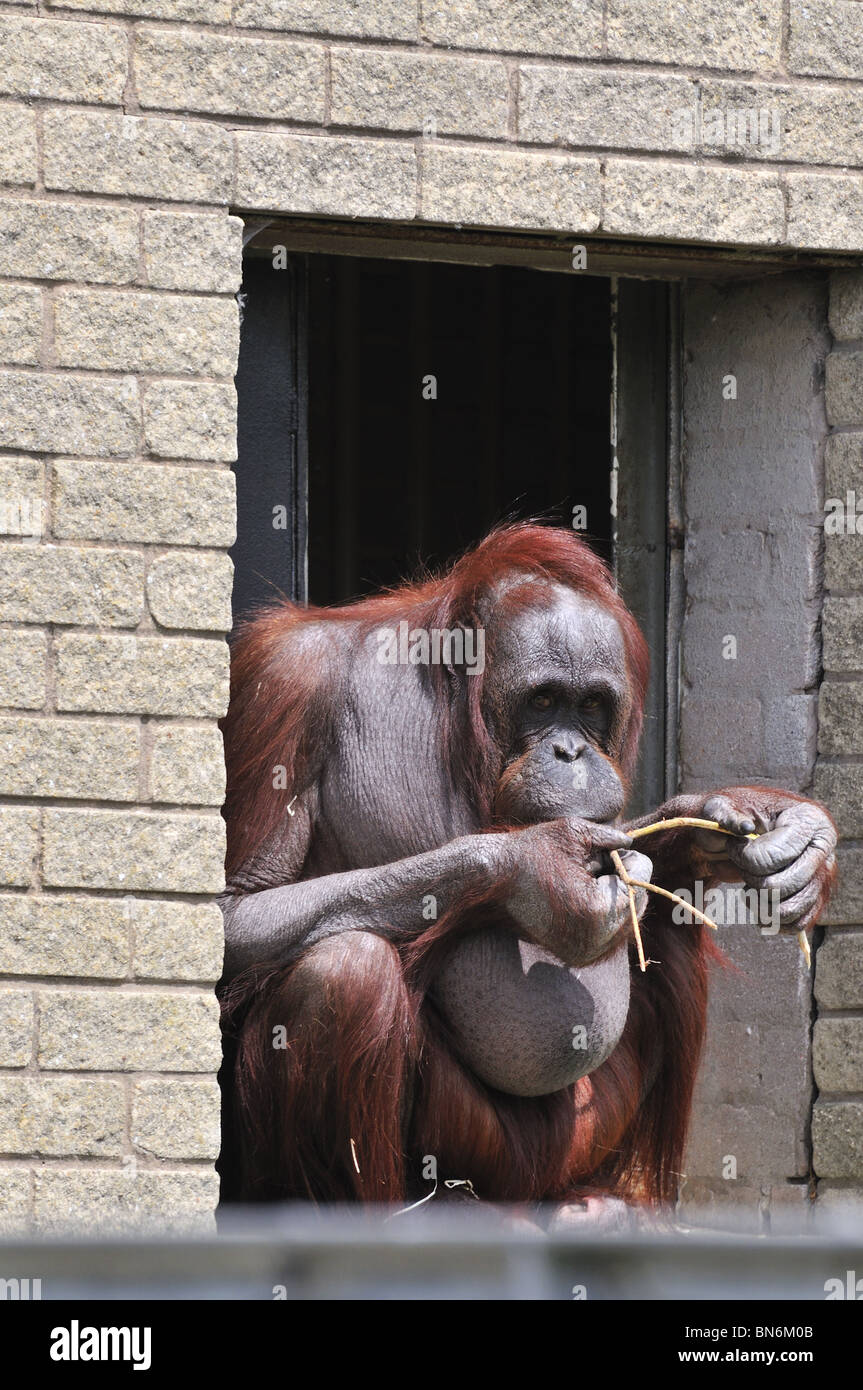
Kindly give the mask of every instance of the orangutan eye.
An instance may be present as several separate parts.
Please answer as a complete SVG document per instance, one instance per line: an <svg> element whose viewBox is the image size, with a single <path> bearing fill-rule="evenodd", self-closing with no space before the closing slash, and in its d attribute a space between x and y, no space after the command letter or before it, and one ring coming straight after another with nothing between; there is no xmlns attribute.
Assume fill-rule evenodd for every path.
<svg viewBox="0 0 863 1390"><path fill-rule="evenodd" d="M550 709L554 703L554 698L546 691L538 691L531 696L530 704L533 708L544 711Z"/></svg>
<svg viewBox="0 0 863 1390"><path fill-rule="evenodd" d="M603 706L603 702L600 696L595 695L584 698L581 702L582 709L593 711L600 710Z"/></svg>

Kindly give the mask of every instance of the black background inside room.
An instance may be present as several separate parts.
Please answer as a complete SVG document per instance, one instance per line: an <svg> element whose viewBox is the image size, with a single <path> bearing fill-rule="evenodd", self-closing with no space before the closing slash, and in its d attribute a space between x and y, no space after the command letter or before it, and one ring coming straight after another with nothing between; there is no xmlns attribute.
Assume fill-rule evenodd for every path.
<svg viewBox="0 0 863 1390"><path fill-rule="evenodd" d="M317 603L336 603L415 573L418 563L441 565L499 520L540 514L569 527L574 505L586 507L588 536L605 556L609 556L609 418L611 386L610 286L607 279L512 268L479 268L434 262L291 254L275 269L271 256L247 259L239 373L238 524L234 601L237 614L281 592Z"/></svg>

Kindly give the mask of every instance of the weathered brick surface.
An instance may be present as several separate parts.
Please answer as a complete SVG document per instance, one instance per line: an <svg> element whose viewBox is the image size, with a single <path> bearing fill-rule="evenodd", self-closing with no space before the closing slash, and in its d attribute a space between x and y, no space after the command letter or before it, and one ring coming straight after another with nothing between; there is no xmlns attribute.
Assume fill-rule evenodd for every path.
<svg viewBox="0 0 863 1390"><path fill-rule="evenodd" d="M57 451L70 454L130 455L138 440L140 410L137 385L133 378L108 379L7 371L0 373L0 391L5 405L0 420L0 446L38 451Z"/></svg>
<svg viewBox="0 0 863 1390"><path fill-rule="evenodd" d="M226 712L228 691L228 650L224 641L188 638L120 637L67 634L57 640L57 703L59 709L111 713L148 713L164 716L221 716Z"/></svg>
<svg viewBox="0 0 863 1390"><path fill-rule="evenodd" d="M168 1159L191 1158L215 1160L220 1150L220 1090L214 1080L200 1081L177 1081L147 1080L134 1084L132 1100L132 1143L136 1151L155 1157Z"/></svg>
<svg viewBox="0 0 863 1390"><path fill-rule="evenodd" d="M149 814L105 810L51 809L43 812L44 838L44 882L52 887L115 888L172 893L217 893L223 889L224 823L217 815Z"/></svg>
<svg viewBox="0 0 863 1390"><path fill-rule="evenodd" d="M373 5L361 0L235 0L232 20L238 25L269 29L409 40L417 37L417 7L413 0L377 0Z"/></svg>
<svg viewBox="0 0 863 1390"><path fill-rule="evenodd" d="M5 974L63 976L121 979L129 973L131 900L67 895L39 896L0 894L0 972Z"/></svg>
<svg viewBox="0 0 863 1390"><path fill-rule="evenodd" d="M58 363L62 366L179 375L232 376L236 369L238 342L238 307L233 300L195 296L73 290L58 295L55 308L55 333Z"/></svg>
<svg viewBox="0 0 863 1390"><path fill-rule="evenodd" d="M118 194L205 203L224 203L229 196L232 164L231 140L229 134L213 124L187 120L170 120L88 112L48 112L45 117L44 138L45 183L49 189Z"/></svg>
<svg viewBox="0 0 863 1390"><path fill-rule="evenodd" d="M8 104L0 108L0 183L30 185L35 182L37 170L37 147L35 113L27 107Z"/></svg>
<svg viewBox="0 0 863 1390"><path fill-rule="evenodd" d="M0 987L0 1067L22 1067L27 1065L31 1058L33 1049L34 1002L32 992Z"/></svg>
<svg viewBox="0 0 863 1390"><path fill-rule="evenodd" d="M39 709L44 705L47 655L47 640L44 632L15 629L2 629L0 633L0 706L21 709Z"/></svg>
<svg viewBox="0 0 863 1390"><path fill-rule="evenodd" d="M837 339L856 339L863 338L863 274L858 270L850 271L835 271L831 273L829 301L829 321L831 330Z"/></svg>
<svg viewBox="0 0 863 1390"><path fill-rule="evenodd" d="M816 1020L813 1036L813 1065L815 1080L821 1092L863 1092L863 1018L826 1016Z"/></svg>
<svg viewBox="0 0 863 1390"><path fill-rule="evenodd" d="M119 1155L122 1150L125 1116L125 1090L119 1081L0 1075L0 1152L5 1156L27 1156L31 1154L55 1157L77 1155L90 1157Z"/></svg>
<svg viewBox="0 0 863 1390"><path fill-rule="evenodd" d="M818 1178L843 1178L858 1175L863 1171L863 1102L819 1101L815 1103L812 1119L813 1165Z"/></svg>
<svg viewBox="0 0 863 1390"><path fill-rule="evenodd" d="M679 0L674 5L658 6L651 0L608 0L608 56L641 61L732 69L740 71L774 69L780 59L781 10L779 5L762 3L758 0L742 0L732 6L721 0Z"/></svg>
<svg viewBox="0 0 863 1390"><path fill-rule="evenodd" d="M416 213L416 158L413 146L404 142L243 132L238 134L237 204L242 207L388 219L409 219Z"/></svg>
<svg viewBox="0 0 863 1390"><path fill-rule="evenodd" d="M565 227L587 232L597 228L600 214L600 167L598 161L538 153L499 152L427 145L423 152L423 216L436 221L491 225L503 219L509 226L526 228Z"/></svg>
<svg viewBox="0 0 863 1390"><path fill-rule="evenodd" d="M219 1196L219 1179L212 1166L156 1171L141 1170L130 1164L122 1170L88 1166L81 1168L46 1167L35 1172L34 1218L36 1231L46 1234L81 1232L85 1234L151 1232L162 1229L175 1235L200 1231L211 1232L214 1226L213 1212Z"/></svg>
<svg viewBox="0 0 863 1390"><path fill-rule="evenodd" d="M863 718L863 682L827 681L821 686L819 706L819 752L829 755L863 753L863 730L860 725Z"/></svg>
<svg viewBox="0 0 863 1390"><path fill-rule="evenodd" d="M667 163L613 160L609 162L604 192L603 230L624 235L648 238L682 236L698 241L735 243L746 245L776 244L783 239L784 207L779 178L774 174L748 172L732 169Z"/></svg>
<svg viewBox="0 0 863 1390"><path fill-rule="evenodd" d="M134 942L134 974L142 980L182 980L215 982L221 975L224 950L224 932L221 912L215 903L191 903L179 901L144 899L127 899Z"/></svg>
<svg viewBox="0 0 863 1390"><path fill-rule="evenodd" d="M0 620L70 624L92 623L122 627L136 626L143 609L143 562L141 556L130 551L47 545L37 546L0 544Z"/></svg>
<svg viewBox="0 0 863 1390"><path fill-rule="evenodd" d="M148 574L147 591L150 610L157 623L164 628L191 629L227 632L231 629L231 598L233 579L233 564L225 554L193 554L183 552L170 554L154 561Z"/></svg>
<svg viewBox="0 0 863 1390"><path fill-rule="evenodd" d="M218 1003L210 994L173 990L125 994L104 990L40 990L39 1063L45 1070L211 1072L219 1066Z"/></svg>
<svg viewBox="0 0 863 1390"><path fill-rule="evenodd" d="M143 215L143 251L147 284L161 288L233 293L239 289L241 277L242 221L238 218L196 213L145 211Z"/></svg>
<svg viewBox="0 0 863 1390"><path fill-rule="evenodd" d="M0 94L22 97L36 97L91 104L116 104L121 101L126 81L127 43L123 29L109 24L83 24L34 18L21 19L2 16L0 20Z"/></svg>
<svg viewBox="0 0 863 1390"><path fill-rule="evenodd" d="M37 364L40 359L42 336L42 297L39 291L31 288L13 285L0 285L0 361L15 364Z"/></svg>
<svg viewBox="0 0 863 1390"><path fill-rule="evenodd" d="M848 78L863 78L863 12L853 0L821 0L817 6L806 0L790 0L790 21L789 61L792 72Z"/></svg>
<svg viewBox="0 0 863 1390"><path fill-rule="evenodd" d="M100 721L22 717L0 717L0 794L20 796L96 798L114 801L135 801L138 792L139 732L136 725Z"/></svg>
<svg viewBox="0 0 863 1390"><path fill-rule="evenodd" d="M138 33L135 58L137 86L141 107L244 115L322 123L325 109L325 52L320 46L286 41L234 38L191 32L144 30Z"/></svg>
<svg viewBox="0 0 863 1390"><path fill-rule="evenodd" d="M186 727L172 724L156 728L153 735L150 793L153 801L178 804L221 806L225 794L225 770L222 737L217 728Z"/></svg>
<svg viewBox="0 0 863 1390"><path fill-rule="evenodd" d="M227 24L231 21L232 0L48 0L57 9L127 16L131 18L143 18L183 20L214 24Z"/></svg>
<svg viewBox="0 0 863 1390"><path fill-rule="evenodd" d="M148 388L144 401L144 429L146 445L150 452L158 457L203 460L232 461L236 456L236 394L233 385L173 382L153 382Z"/></svg>
<svg viewBox="0 0 863 1390"><path fill-rule="evenodd" d="M138 218L133 208L47 201L13 200L0 198L0 275L113 283L123 283L135 277L138 263ZM0 161L5 157L0 143Z"/></svg>
<svg viewBox="0 0 863 1390"><path fill-rule="evenodd" d="M231 470L91 461L59 460L54 467L53 508L53 531L57 537L206 546L230 546L235 539L235 478Z"/></svg>
<svg viewBox="0 0 863 1390"><path fill-rule="evenodd" d="M602 49L602 0L571 0L564 6L556 0L516 0L503 7L492 0L425 0L422 9L422 33L435 44L483 50L552 54L562 56L600 57Z"/></svg>
<svg viewBox="0 0 863 1390"><path fill-rule="evenodd" d="M814 795L829 808L842 836L849 838L863 838L863 766L856 764L833 764L821 761L816 769Z"/></svg>
<svg viewBox="0 0 863 1390"><path fill-rule="evenodd" d="M509 78L504 64L480 60L419 56L398 51L335 48L332 54L331 122L336 125L378 128L395 131L425 131L429 135L462 134L494 139L507 136Z"/></svg>
<svg viewBox="0 0 863 1390"><path fill-rule="evenodd" d="M38 847L39 813L35 808L6 806L0 806L0 886L26 886L32 883Z"/></svg>
<svg viewBox="0 0 863 1390"><path fill-rule="evenodd" d="M863 184L858 176L835 173L789 173L786 177L788 212L786 240L789 245L802 248L819 248L842 251L859 249L863 241Z"/></svg>

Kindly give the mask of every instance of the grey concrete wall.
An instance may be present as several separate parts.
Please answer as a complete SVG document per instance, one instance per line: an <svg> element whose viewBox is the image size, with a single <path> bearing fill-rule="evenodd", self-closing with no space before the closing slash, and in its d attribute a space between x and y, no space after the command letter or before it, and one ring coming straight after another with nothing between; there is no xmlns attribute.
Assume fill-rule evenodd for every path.
<svg viewBox="0 0 863 1390"><path fill-rule="evenodd" d="M740 285L690 285L684 292L683 456L686 610L682 636L680 708L680 776L684 791L758 782L811 791L816 753L823 542L824 363L829 347L826 277L784 275ZM763 936L755 924L722 926L719 941L736 970L714 972L707 1048L700 1076L692 1138L686 1164L684 1203L742 1207L776 1226L787 1209L808 1203L810 1171L812 977L793 938ZM736 640L736 657L728 660L729 636Z"/></svg>

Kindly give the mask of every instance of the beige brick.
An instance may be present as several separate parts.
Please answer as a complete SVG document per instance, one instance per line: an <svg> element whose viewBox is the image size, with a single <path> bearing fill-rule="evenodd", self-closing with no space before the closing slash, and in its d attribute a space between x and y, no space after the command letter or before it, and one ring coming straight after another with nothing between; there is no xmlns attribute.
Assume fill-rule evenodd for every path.
<svg viewBox="0 0 863 1390"><path fill-rule="evenodd" d="M416 213L416 156L412 145L405 142L247 132L237 134L238 157L237 202L241 207L388 219L410 219Z"/></svg>
<svg viewBox="0 0 863 1390"><path fill-rule="evenodd" d="M55 1234L81 1232L88 1237L95 1234L168 1231L172 1236L183 1233L213 1232L214 1212L219 1196L219 1180L215 1170L143 1171L130 1164L125 1170L100 1169L92 1165L66 1169L53 1166L37 1170L35 1177L35 1223L39 1232Z"/></svg>
<svg viewBox="0 0 863 1390"><path fill-rule="evenodd" d="M834 351L826 358L825 403L828 421L832 425L859 423L863 409L863 351L839 352Z"/></svg>
<svg viewBox="0 0 863 1390"><path fill-rule="evenodd" d="M610 160L607 167L602 230L625 235L750 245L774 244L783 240L784 208L779 178L773 174L666 162Z"/></svg>
<svg viewBox="0 0 863 1390"><path fill-rule="evenodd" d="M780 59L782 14L779 4L764 4L762 0L738 0L731 6L724 0L673 0L669 4L657 5L655 0L608 0L608 54L612 58L743 71L774 70Z"/></svg>
<svg viewBox="0 0 863 1390"><path fill-rule="evenodd" d="M147 18L196 21L214 24L227 24L231 23L232 0L50 0L51 5L62 10L80 10L89 13L106 13L134 18Z"/></svg>
<svg viewBox="0 0 863 1390"><path fill-rule="evenodd" d="M493 0L424 0L422 7L422 29L424 37L439 45L466 48L570 56L600 57L602 50L602 0L538 0L511 0L504 6Z"/></svg>
<svg viewBox="0 0 863 1390"><path fill-rule="evenodd" d="M168 981L189 980L215 983L222 973L224 950L224 931L222 915L217 904L129 899L134 941L134 972L137 978Z"/></svg>
<svg viewBox="0 0 863 1390"><path fill-rule="evenodd" d="M7 795L57 797L133 801L137 799L139 755L139 731L137 725L85 720L21 717L0 717L0 792Z"/></svg>
<svg viewBox="0 0 863 1390"><path fill-rule="evenodd" d="M235 538L235 477L229 469L66 460L60 460L54 467L53 530L58 537L209 546L230 546Z"/></svg>
<svg viewBox="0 0 863 1390"><path fill-rule="evenodd" d="M38 451L83 454L127 455L134 451L138 437L140 409L136 382L131 378L117 380L73 377L46 373L30 373L0 372L0 396L3 400L3 412L0 416L0 446Z"/></svg>
<svg viewBox="0 0 863 1390"><path fill-rule="evenodd" d="M7 363L38 364L41 352L42 330L42 298L40 290L14 285L0 285L0 361Z"/></svg>
<svg viewBox="0 0 863 1390"><path fill-rule="evenodd" d="M814 797L829 808L842 836L848 838L863 838L863 768L855 764L835 764L819 761L816 767L814 783Z"/></svg>
<svg viewBox="0 0 863 1390"><path fill-rule="evenodd" d="M789 69L796 73L849 78L863 78L863 11L855 0L820 0L817 5L808 0L790 0Z"/></svg>
<svg viewBox="0 0 863 1390"><path fill-rule="evenodd" d="M825 940L818 950L816 959L815 994L820 1009L860 1009L863 1005L863 931L827 931Z"/></svg>
<svg viewBox="0 0 863 1390"><path fill-rule="evenodd" d="M218 728L185 727L177 725L167 725L154 729L151 762L151 799L156 802L189 805L204 805L221 806L225 796L225 766L222 737Z"/></svg>
<svg viewBox="0 0 863 1390"><path fill-rule="evenodd" d="M843 672L860 670L863 666L863 597L840 598L826 597L823 615L823 657L826 670Z"/></svg>
<svg viewBox="0 0 863 1390"><path fill-rule="evenodd" d="M3 628L0 632L0 706L21 709L40 709L44 705L47 655L47 638L43 632Z"/></svg>
<svg viewBox="0 0 863 1390"><path fill-rule="evenodd" d="M215 1080L199 1081L165 1081L160 1079L141 1081L134 1085L132 1097L132 1143L135 1149L149 1156L166 1159L216 1159L220 1150L220 1090Z"/></svg>
<svg viewBox="0 0 863 1390"><path fill-rule="evenodd" d="M0 987L0 1067L25 1067L31 1059L33 1048L34 1003L32 994L26 991Z"/></svg>
<svg viewBox="0 0 863 1390"><path fill-rule="evenodd" d="M826 1016L816 1020L813 1035L813 1068L815 1082L821 1092L863 1092L863 1018Z"/></svg>
<svg viewBox="0 0 863 1390"><path fill-rule="evenodd" d="M125 1096L122 1082L104 1080L21 1076L11 1077L0 1076L0 1152L10 1156L69 1156L119 1156L122 1150L125 1115Z"/></svg>
<svg viewBox="0 0 863 1390"><path fill-rule="evenodd" d="M215 1072L220 1065L219 1008L214 995L176 990L128 993L111 990L60 990L44 989L40 991L39 1064L44 1070Z"/></svg>
<svg viewBox="0 0 863 1390"><path fill-rule="evenodd" d="M38 850L39 812L33 808L0 806L0 886L27 886L33 881L34 863Z"/></svg>
<svg viewBox="0 0 863 1390"><path fill-rule="evenodd" d="M142 617L144 578L142 557L132 552L52 546L9 545L0 546L0 619L5 621L48 622L63 624L99 624L122 627L134 627Z"/></svg>
<svg viewBox="0 0 863 1390"><path fill-rule="evenodd" d="M225 641L210 639L163 638L147 636L123 638L69 633L57 639L57 705L59 709L108 713L143 713L199 717L222 716L227 710L229 654Z"/></svg>
<svg viewBox="0 0 863 1390"><path fill-rule="evenodd" d="M417 7L414 0L378 0L372 5L365 0L235 0L233 21L236 25L277 30L411 40L417 37Z"/></svg>
<svg viewBox="0 0 863 1390"><path fill-rule="evenodd" d="M12 1167L0 1167L0 1234L12 1236L26 1233L30 1226L31 1187L32 1181L30 1173L23 1169Z"/></svg>
<svg viewBox="0 0 863 1390"><path fill-rule="evenodd" d="M7 974L90 977L120 979L128 973L131 911L129 899L57 895L53 896L11 895L0 895L0 972Z"/></svg>
<svg viewBox="0 0 863 1390"><path fill-rule="evenodd" d="M813 1166L817 1177L838 1178L863 1178L863 1102L825 1102L820 1100L815 1103L812 1120Z"/></svg>
<svg viewBox="0 0 863 1390"><path fill-rule="evenodd" d="M44 160L46 188L95 192L195 202L224 203L229 199L232 163L231 134L212 123L96 113L47 111L44 120Z"/></svg>
<svg viewBox="0 0 863 1390"><path fill-rule="evenodd" d="M812 84L786 85L707 79L701 83L703 140L699 148L702 153L721 156L736 155L750 160L767 159L817 164L863 165L863 94L846 87Z"/></svg>
<svg viewBox="0 0 863 1390"><path fill-rule="evenodd" d="M692 78L638 74L617 70L578 70L540 65L522 65L519 74L519 103L518 132L520 141L590 147L626 148L667 151L687 147L680 140L676 113L691 108L697 90Z"/></svg>
<svg viewBox="0 0 863 1390"><path fill-rule="evenodd" d="M232 626L231 601L233 578L233 564L226 554L204 554L172 553L153 560L147 579L147 594L151 613L158 624L166 628L229 632Z"/></svg>
<svg viewBox="0 0 863 1390"><path fill-rule="evenodd" d="M325 112L325 56L323 47L288 41L216 36L201 32L186 32L174 30L140 30L137 36L135 66L139 101L143 108L189 111L323 123Z"/></svg>
<svg viewBox="0 0 863 1390"><path fill-rule="evenodd" d="M35 113L27 106L9 105L0 106L0 183L28 185L34 184L37 176L37 147Z"/></svg>
<svg viewBox="0 0 863 1390"><path fill-rule="evenodd" d="M24 19L0 17L0 49L3 59L0 69L0 92L7 95L95 104L117 104L122 100L127 70L127 40L122 28L111 25L48 20L44 18Z"/></svg>
<svg viewBox="0 0 863 1390"><path fill-rule="evenodd" d="M242 245L243 223L239 218L201 213L176 213L146 210L143 215L143 244L147 283L155 287L216 292L235 292L240 288L242 273Z"/></svg>
<svg viewBox="0 0 863 1390"><path fill-rule="evenodd" d="M370 50L337 48L332 51L332 90L330 122L335 125L378 128L397 131L421 131L431 118L436 128L426 134L459 134L490 138L506 138L508 113L508 74L502 62L412 54L396 50Z"/></svg>
<svg viewBox="0 0 863 1390"><path fill-rule="evenodd" d="M863 924L863 848L840 844L837 851L838 875L829 903L820 920L825 925L851 925ZM816 993L820 999L820 963L828 945L835 939L840 941L845 934L828 932L817 956ZM859 1002L863 1007L863 979L849 970L847 983L848 993L859 995ZM841 1004L825 1003L825 1007L832 1008L845 1007ZM863 945L863 937L854 944L859 948ZM863 970L863 952L861 952L860 965ZM830 960L832 952L827 952L826 959Z"/></svg>
<svg viewBox="0 0 863 1390"><path fill-rule="evenodd" d="M784 176L788 194L788 222L787 241L789 245L803 249L858 250L863 243L863 181L856 175L805 173L790 173Z"/></svg>
<svg viewBox="0 0 863 1390"><path fill-rule="evenodd" d="M829 307L829 326L835 338L842 340L863 338L863 273L857 269L849 271L832 271L830 278Z"/></svg>
<svg viewBox="0 0 863 1390"><path fill-rule="evenodd" d="M54 201L8 200L0 200L0 274L20 277L122 283L135 277L138 263L138 239L137 212L130 208L102 207L92 204L71 204Z"/></svg>
<svg viewBox="0 0 863 1390"><path fill-rule="evenodd" d="M92 290L73 290L58 295L55 308L55 337L58 362L60 366L173 374L191 373L232 377L236 371L239 333L238 305L234 299Z"/></svg>
<svg viewBox="0 0 863 1390"><path fill-rule="evenodd" d="M41 537L47 527L47 519L44 501L45 485L45 472L43 462L26 457L5 456L0 459L0 534L7 536L18 536L34 539Z"/></svg>
<svg viewBox="0 0 863 1390"><path fill-rule="evenodd" d="M818 718L818 752L828 755L857 754L863 752L863 730L860 726L860 721L863 716L863 681L852 682L827 680L822 684L819 695Z"/></svg>
<svg viewBox="0 0 863 1390"><path fill-rule="evenodd" d="M135 814L130 812L65 809L44 810L44 880L49 886L194 893L220 892L224 887L224 823L218 815Z"/></svg>
<svg viewBox="0 0 863 1390"><path fill-rule="evenodd" d="M863 535L845 533L836 535L827 535L825 539L825 579L828 587L835 590L856 589L863 587ZM859 654L854 669L860 669Z"/></svg>
<svg viewBox="0 0 863 1390"><path fill-rule="evenodd" d="M600 210L600 166L597 160L579 159L566 156L427 145L423 149L423 174L422 217L435 222L591 231L598 226Z"/></svg>
<svg viewBox="0 0 863 1390"><path fill-rule="evenodd" d="M198 460L233 461L236 457L236 393L233 385L222 384L167 382L154 382L149 385L144 402L144 429L147 448L154 456Z"/></svg>

